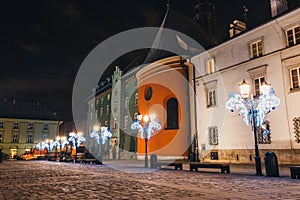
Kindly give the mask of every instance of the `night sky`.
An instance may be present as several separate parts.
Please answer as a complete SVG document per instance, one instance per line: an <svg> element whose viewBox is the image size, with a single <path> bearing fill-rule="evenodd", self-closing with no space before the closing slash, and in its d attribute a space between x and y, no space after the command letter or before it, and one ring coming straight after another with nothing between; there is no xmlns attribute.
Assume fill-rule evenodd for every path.
<svg viewBox="0 0 300 200"><path fill-rule="evenodd" d="M120 0L111 1L97 0L23 0L1 0L0 6L1 24L0 34L1 48L0 58L1 62L0 85L0 98L15 99L19 101L39 102L47 106L63 120L72 120L71 100L73 83L80 65L91 50L104 40L113 35L129 29L148 26L159 26L166 11L166 0L130 0L126 1ZM237 18L243 20L243 5L245 1L239 0L214 0L216 13L216 28L218 37L227 38L227 31L230 22ZM248 10L248 27L252 27L265 21L270 18L269 0L247 0ZM194 0L171 0L171 8L186 15L193 17ZM125 59L120 59L114 63L124 67L136 55L130 55ZM298 4L296 0L289 0L289 6L293 7Z"/></svg>

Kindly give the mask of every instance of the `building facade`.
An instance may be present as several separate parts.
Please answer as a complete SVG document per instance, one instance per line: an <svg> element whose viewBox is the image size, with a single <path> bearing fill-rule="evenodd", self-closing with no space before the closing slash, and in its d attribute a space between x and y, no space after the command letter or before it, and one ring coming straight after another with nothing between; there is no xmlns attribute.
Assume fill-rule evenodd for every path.
<svg viewBox="0 0 300 200"><path fill-rule="evenodd" d="M275 17L268 22L246 32L242 33L219 45L212 48L205 52L193 57L190 62L196 68L196 77L192 84L196 84L196 104L192 108L197 114L198 139L200 156L200 161L209 162L254 163L254 141L253 130L243 122L242 116L238 116L238 113L232 113L226 109L225 105L229 97L230 92L239 93L238 85L245 79L251 86L251 92L254 98L260 94L260 85L265 81L271 83L276 95L280 98L280 105L266 116L264 125L267 130L268 135L262 135L263 131L258 130L258 140L260 152L262 159L266 152L272 151L278 156L278 160L280 164L300 163L299 125L298 127L300 109L297 103L300 99L299 86L300 48L300 8L298 8Z"/></svg>
<svg viewBox="0 0 300 200"><path fill-rule="evenodd" d="M59 125L62 123L55 114L54 114L46 107L37 103L27 103L5 100L0 102L0 148L4 154L8 154L9 158L14 158L23 154L36 146L40 142L47 139L54 138L58 135L59 131Z"/></svg>

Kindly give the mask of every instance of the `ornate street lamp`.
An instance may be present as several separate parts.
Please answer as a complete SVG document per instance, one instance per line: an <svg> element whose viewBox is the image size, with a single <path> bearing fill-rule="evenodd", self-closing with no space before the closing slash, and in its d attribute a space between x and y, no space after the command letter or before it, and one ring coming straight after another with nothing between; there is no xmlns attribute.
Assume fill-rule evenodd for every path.
<svg viewBox="0 0 300 200"><path fill-rule="evenodd" d="M48 161L50 158L50 152L53 148L53 146L54 144L52 139L46 139L46 141L45 141L48 146L47 150L48 150L47 154L48 152Z"/></svg>
<svg viewBox="0 0 300 200"><path fill-rule="evenodd" d="M235 109L239 110L239 114L243 116L246 125L252 125L254 134L255 148L255 157L256 171L256 175L262 175L261 163L261 159L259 155L257 140L257 128L263 124L265 115L269 113L270 111L275 109L280 103L280 99L274 95L274 90L270 86L270 85L265 82L260 86L261 94L259 97L254 98L252 97L249 99L250 84L249 86L244 79L243 82L239 84L241 95L231 92L229 96L230 96L229 100L226 103L226 108L234 112Z"/></svg>
<svg viewBox="0 0 300 200"><path fill-rule="evenodd" d="M87 140L83 137L81 132L76 133L74 132L70 132L69 135L68 141L70 141L75 148L75 152L74 161L75 163L77 159L77 147L79 147L81 143L86 141Z"/></svg>
<svg viewBox="0 0 300 200"><path fill-rule="evenodd" d="M66 144L67 145L69 143L66 137L64 136L57 136L55 141L54 144L57 148L58 144L60 147L60 161L62 161L62 150Z"/></svg>
<svg viewBox="0 0 300 200"><path fill-rule="evenodd" d="M94 125L93 130L90 134L90 137L96 138L95 139L100 148L100 162L102 163L103 150L103 146L106 142L108 139L112 137L112 133L111 132L106 125L101 127L97 125Z"/></svg>
<svg viewBox="0 0 300 200"><path fill-rule="evenodd" d="M138 113L136 117L136 121L131 125L131 128L134 130L138 130L138 131L140 134L142 139L145 139L145 168L148 168L148 141L154 133L155 132L160 130L161 128L161 126L158 120L154 114L151 114L149 118L148 114L143 116L142 114ZM150 122L149 120L150 118Z"/></svg>

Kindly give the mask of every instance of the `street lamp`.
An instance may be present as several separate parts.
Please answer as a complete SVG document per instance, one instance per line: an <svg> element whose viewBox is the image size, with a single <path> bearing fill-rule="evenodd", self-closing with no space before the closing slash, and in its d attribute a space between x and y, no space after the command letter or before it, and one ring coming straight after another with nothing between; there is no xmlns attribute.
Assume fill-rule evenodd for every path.
<svg viewBox="0 0 300 200"><path fill-rule="evenodd" d="M74 162L76 162L77 158L77 147L79 147L82 142L86 141L86 140L83 136L81 132L75 133L76 132L71 132L70 131L68 140L71 142L73 143L71 144L75 147L75 151Z"/></svg>
<svg viewBox="0 0 300 200"><path fill-rule="evenodd" d="M280 99L274 95L274 90L270 86L270 85L265 82L260 85L261 95L255 98L251 97L249 100L250 85L244 80L240 85L239 83L240 91L241 95L231 92L229 96L230 96L229 100L226 103L226 108L234 112L235 109L239 110L239 114L244 117L244 122L248 125L252 125L254 134L255 148L255 157L256 171L256 175L262 175L261 163L261 159L259 155L257 140L257 128L263 124L265 115L269 113L270 111L275 109L280 103Z"/></svg>
<svg viewBox="0 0 300 200"><path fill-rule="evenodd" d="M57 136L56 139L55 143L54 141L56 148L59 144L60 148L60 161L62 161L62 150L66 144L70 143L68 142L66 137L64 136Z"/></svg>
<svg viewBox="0 0 300 200"><path fill-rule="evenodd" d="M50 152L53 148L53 140L51 139L46 139L46 141L45 141L48 146L48 160L50 160Z"/></svg>
<svg viewBox="0 0 300 200"><path fill-rule="evenodd" d="M112 133L111 132L106 125L101 127L97 125L94 125L93 130L90 134L90 136L95 138L96 141L100 148L100 162L102 163L103 150L103 146L106 142L108 139L112 137Z"/></svg>
<svg viewBox="0 0 300 200"><path fill-rule="evenodd" d="M149 118L148 114L143 116L142 114L138 113L136 117L136 121L131 125L131 128L134 130L138 130L139 133L140 131L141 137L143 140L145 137L145 168L148 168L148 141L154 132L159 131L161 128L161 126L159 122L154 114L151 114ZM150 118L150 122L149 120Z"/></svg>

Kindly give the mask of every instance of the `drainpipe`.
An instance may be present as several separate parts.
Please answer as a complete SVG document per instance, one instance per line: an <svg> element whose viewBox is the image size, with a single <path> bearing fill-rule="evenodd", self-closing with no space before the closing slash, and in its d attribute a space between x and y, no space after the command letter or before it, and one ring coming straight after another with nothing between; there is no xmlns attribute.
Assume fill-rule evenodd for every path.
<svg viewBox="0 0 300 200"><path fill-rule="evenodd" d="M195 67L193 63L192 64L191 59L186 60L192 65L193 73L193 79L192 77L193 83L194 100L194 112L195 128L195 132L193 140L193 146L194 160L192 161L196 162L199 162L199 155L198 140L198 136L197 117L197 103L196 99L197 95L196 90L195 71Z"/></svg>

